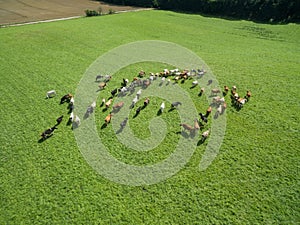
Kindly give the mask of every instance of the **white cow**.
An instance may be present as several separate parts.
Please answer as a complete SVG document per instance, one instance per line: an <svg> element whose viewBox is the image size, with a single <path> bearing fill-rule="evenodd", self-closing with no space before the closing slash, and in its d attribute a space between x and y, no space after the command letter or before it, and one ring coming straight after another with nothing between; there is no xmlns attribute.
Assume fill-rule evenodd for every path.
<svg viewBox="0 0 300 225"><path fill-rule="evenodd" d="M56 91L54 90L50 90L52 91L48 91L46 95L46 98L51 98L55 96L56 95Z"/></svg>

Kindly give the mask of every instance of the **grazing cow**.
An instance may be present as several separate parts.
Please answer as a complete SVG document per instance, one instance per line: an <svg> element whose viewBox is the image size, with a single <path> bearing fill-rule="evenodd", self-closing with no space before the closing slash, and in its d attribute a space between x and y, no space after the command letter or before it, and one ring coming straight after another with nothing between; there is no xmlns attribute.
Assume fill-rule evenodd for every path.
<svg viewBox="0 0 300 225"><path fill-rule="evenodd" d="M206 89L202 87L201 89L200 87L200 92L198 96L202 96L205 90Z"/></svg>
<svg viewBox="0 0 300 225"><path fill-rule="evenodd" d="M202 133L202 137L201 141L204 142L208 137L210 133L210 129Z"/></svg>
<svg viewBox="0 0 300 225"><path fill-rule="evenodd" d="M69 93L65 95L61 98L60 104L62 104L67 101L71 101L69 100L73 97L72 94Z"/></svg>
<svg viewBox="0 0 300 225"><path fill-rule="evenodd" d="M151 84L151 83L150 79L145 79L147 80L143 80L143 87L146 88Z"/></svg>
<svg viewBox="0 0 300 225"><path fill-rule="evenodd" d="M88 106L84 117L86 118L90 116L90 114L92 114L93 113L95 108L96 108L96 102L95 101L89 106Z"/></svg>
<svg viewBox="0 0 300 225"><path fill-rule="evenodd" d="M222 107L222 111L221 114L223 114L227 107L227 106L226 102L224 102Z"/></svg>
<svg viewBox="0 0 300 225"><path fill-rule="evenodd" d="M74 105L74 101L75 102L73 95L70 100L70 104Z"/></svg>
<svg viewBox="0 0 300 225"><path fill-rule="evenodd" d="M215 88L211 90L211 94L214 95L215 95L221 92L219 89Z"/></svg>
<svg viewBox="0 0 300 225"><path fill-rule="evenodd" d="M136 95L138 99L140 97L142 93L142 89L138 90L136 94Z"/></svg>
<svg viewBox="0 0 300 225"><path fill-rule="evenodd" d="M220 101L221 97L219 96L215 96L217 97L213 97L212 100L213 103L218 103L216 104L220 103Z"/></svg>
<svg viewBox="0 0 300 225"><path fill-rule="evenodd" d="M163 111L165 108L165 103L163 101L160 107L160 112L164 112Z"/></svg>
<svg viewBox="0 0 300 225"><path fill-rule="evenodd" d="M231 89L231 93L233 96L236 92L237 88L234 84L234 87L233 85Z"/></svg>
<svg viewBox="0 0 300 225"><path fill-rule="evenodd" d="M110 123L112 117L112 113L108 114L105 118L105 122L107 126L108 123Z"/></svg>
<svg viewBox="0 0 300 225"><path fill-rule="evenodd" d="M100 90L101 89L104 89L107 85L107 83L105 82L100 82L98 86Z"/></svg>
<svg viewBox="0 0 300 225"><path fill-rule="evenodd" d="M101 107L105 104L106 100L105 102L105 98L103 98L101 103L100 106Z"/></svg>
<svg viewBox="0 0 300 225"><path fill-rule="evenodd" d="M111 75L105 75L104 78L104 82L106 83L110 81L112 77Z"/></svg>
<svg viewBox="0 0 300 225"><path fill-rule="evenodd" d="M212 107L210 105L206 111L205 117L207 118L211 113L212 111Z"/></svg>
<svg viewBox="0 0 300 225"><path fill-rule="evenodd" d="M138 97L136 95L135 97L132 101L132 103L131 107L134 107L135 105L138 101Z"/></svg>
<svg viewBox="0 0 300 225"><path fill-rule="evenodd" d="M142 78L146 73L142 70L141 70L138 75L138 76Z"/></svg>
<svg viewBox="0 0 300 225"><path fill-rule="evenodd" d="M247 99L243 98L238 98L236 102L237 106L240 108L244 107L243 106L247 101Z"/></svg>
<svg viewBox="0 0 300 225"><path fill-rule="evenodd" d="M199 113L201 120L206 123L208 122L208 119L205 117L206 116L201 113Z"/></svg>
<svg viewBox="0 0 300 225"><path fill-rule="evenodd" d="M193 131L193 127L187 124L183 123L181 123L180 126L181 126L185 129L183 130Z"/></svg>
<svg viewBox="0 0 300 225"><path fill-rule="evenodd" d="M192 82L192 87L194 87L198 85L198 81L196 80Z"/></svg>
<svg viewBox="0 0 300 225"><path fill-rule="evenodd" d="M252 94L250 91L250 90L247 90L247 92L245 97L248 101L251 96Z"/></svg>
<svg viewBox="0 0 300 225"><path fill-rule="evenodd" d="M74 113L72 111L69 117L69 122L73 122L74 120Z"/></svg>
<svg viewBox="0 0 300 225"><path fill-rule="evenodd" d="M75 128L79 127L81 123L80 118L76 115L73 122L73 128Z"/></svg>
<svg viewBox="0 0 300 225"><path fill-rule="evenodd" d="M105 104L106 108L109 108L112 102L112 99L109 99Z"/></svg>
<svg viewBox="0 0 300 225"><path fill-rule="evenodd" d="M63 119L63 115L61 116L60 117L56 119L56 120L58 126L62 121Z"/></svg>
<svg viewBox="0 0 300 225"><path fill-rule="evenodd" d="M171 105L171 108L174 108L180 106L178 105L182 105L182 103L178 101L177 102L173 102Z"/></svg>
<svg viewBox="0 0 300 225"><path fill-rule="evenodd" d="M223 105L222 107L221 103L217 109L217 114L220 115L222 114L223 110Z"/></svg>
<svg viewBox="0 0 300 225"><path fill-rule="evenodd" d="M112 89L111 94L113 97L117 94L118 90L117 88L113 90Z"/></svg>
<svg viewBox="0 0 300 225"><path fill-rule="evenodd" d="M46 95L46 98L51 98L55 96L56 95L56 91L54 90L50 90L52 91L48 91Z"/></svg>
<svg viewBox="0 0 300 225"><path fill-rule="evenodd" d="M90 106L88 106L84 117L86 118L90 116L90 114L92 114L94 110L94 108Z"/></svg>
<svg viewBox="0 0 300 225"><path fill-rule="evenodd" d="M128 119L128 118L127 116L124 120L124 122L123 120L120 124L121 129L124 129L127 123Z"/></svg>
<svg viewBox="0 0 300 225"><path fill-rule="evenodd" d="M150 103L150 99L147 97L144 102L144 107L145 107Z"/></svg>
<svg viewBox="0 0 300 225"><path fill-rule="evenodd" d="M229 87L228 86L224 86L223 96L226 96L229 90Z"/></svg>
<svg viewBox="0 0 300 225"><path fill-rule="evenodd" d="M123 86L121 87L126 87L129 82L129 80L128 79L124 79L123 77L123 81L121 85Z"/></svg>
<svg viewBox="0 0 300 225"><path fill-rule="evenodd" d="M123 101L121 102L120 102L114 105L113 107L113 111L116 112L117 112L123 107L124 103Z"/></svg>
<svg viewBox="0 0 300 225"><path fill-rule="evenodd" d="M197 118L194 120L194 128L195 130L199 130L200 128L199 122Z"/></svg>
<svg viewBox="0 0 300 225"><path fill-rule="evenodd" d="M51 136L51 135L54 131L54 130L58 128L55 126L53 127L52 127L44 131L41 135L43 139L44 140Z"/></svg>
<svg viewBox="0 0 300 225"><path fill-rule="evenodd" d="M94 110L96 107L96 101L93 101L91 105L91 106Z"/></svg>
<svg viewBox="0 0 300 225"><path fill-rule="evenodd" d="M128 88L126 87L122 87L118 90L119 92L119 96L125 96L128 91L129 91L129 86Z"/></svg>
<svg viewBox="0 0 300 225"><path fill-rule="evenodd" d="M179 69L177 67L176 69L170 70L171 75L175 75L175 73L179 72Z"/></svg>
<svg viewBox="0 0 300 225"><path fill-rule="evenodd" d="M101 79L105 76L101 75L96 75L96 81L98 81L98 79Z"/></svg>
<svg viewBox="0 0 300 225"><path fill-rule="evenodd" d="M171 81L170 79L167 79L167 81L166 85L169 85Z"/></svg>
<svg viewBox="0 0 300 225"><path fill-rule="evenodd" d="M72 102L70 102L68 106L69 112L70 114L74 109L74 103Z"/></svg>
<svg viewBox="0 0 300 225"><path fill-rule="evenodd" d="M208 84L206 85L211 85L213 81L214 80L208 80Z"/></svg>

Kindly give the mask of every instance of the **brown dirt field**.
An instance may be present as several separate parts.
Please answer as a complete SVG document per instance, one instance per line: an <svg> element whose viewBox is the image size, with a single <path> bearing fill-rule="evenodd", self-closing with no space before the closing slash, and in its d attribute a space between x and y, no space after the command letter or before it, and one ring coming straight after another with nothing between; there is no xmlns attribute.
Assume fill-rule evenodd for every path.
<svg viewBox="0 0 300 225"><path fill-rule="evenodd" d="M110 8L116 11L135 10L140 8L125 6L121 6L113 5L97 1L87 0L0 0L0 23L1 25L21 23L62 18L77 16L85 16L85 9L97 10L100 6L105 14Z"/></svg>

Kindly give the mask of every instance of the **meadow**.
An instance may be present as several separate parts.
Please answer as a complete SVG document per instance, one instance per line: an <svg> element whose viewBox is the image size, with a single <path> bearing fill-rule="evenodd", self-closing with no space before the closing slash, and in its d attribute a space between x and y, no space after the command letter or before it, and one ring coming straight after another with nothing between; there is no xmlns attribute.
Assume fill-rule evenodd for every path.
<svg viewBox="0 0 300 225"><path fill-rule="evenodd" d="M299 165L300 135L299 131L300 65L300 28L297 24L279 25L260 24L248 21L228 20L164 11L144 11L48 23L5 28L0 29L1 82L0 115L1 128L0 141L0 224L296 224L300 222ZM198 146L189 163L178 173L166 181L154 185L133 187L114 183L96 173L85 160L78 148L72 129L63 122L53 136L44 142L39 142L41 132L55 123L55 119L61 115L68 116L66 106L59 104L60 97L67 93L75 93L77 86L88 67L101 55L118 46L140 40L157 40L173 42L191 50L203 59L217 78L220 85L236 86L241 90L251 89L253 96L240 112L229 105L226 112L226 134L218 155L211 165L204 171L199 171L198 165L207 144ZM164 159L172 152L173 144L170 140L177 140L180 127L176 127L177 116L176 111L162 115L169 127L170 132L168 138L159 148L142 154L132 153L119 144L110 126L102 130L104 115L98 106L95 115L99 136L104 137L112 155L125 162L138 165L153 163ZM168 65L145 62L123 68L115 75L120 79L125 76L134 77L141 68L147 71L160 71ZM133 125L135 134L145 138L149 134L147 128L140 126L140 122L149 120L152 115L144 113L129 121ZM207 102L193 93L188 84L183 84L200 110L206 110ZM155 111L162 100L155 98L146 110ZM45 100L46 92L54 88L58 96ZM104 93L109 94L109 87Z"/></svg>

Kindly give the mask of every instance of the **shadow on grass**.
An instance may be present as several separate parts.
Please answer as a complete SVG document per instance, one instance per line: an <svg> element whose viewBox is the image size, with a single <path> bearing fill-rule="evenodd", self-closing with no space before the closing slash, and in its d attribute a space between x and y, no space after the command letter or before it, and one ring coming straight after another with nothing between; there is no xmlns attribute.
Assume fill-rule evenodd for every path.
<svg viewBox="0 0 300 225"><path fill-rule="evenodd" d="M101 129L105 129L107 126L107 124L105 122L101 127Z"/></svg>
<svg viewBox="0 0 300 225"><path fill-rule="evenodd" d="M38 143L42 143L47 140L53 136L53 134L50 135L45 138L43 138L43 137L38 140Z"/></svg>
<svg viewBox="0 0 300 225"><path fill-rule="evenodd" d="M162 112L160 108L157 112L157 116L163 115L162 114Z"/></svg>

